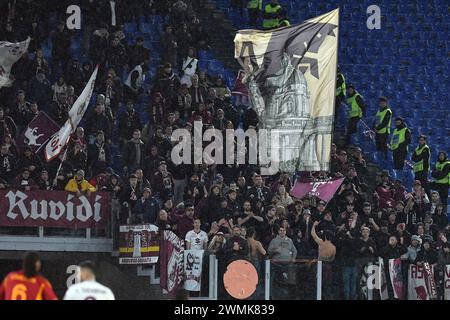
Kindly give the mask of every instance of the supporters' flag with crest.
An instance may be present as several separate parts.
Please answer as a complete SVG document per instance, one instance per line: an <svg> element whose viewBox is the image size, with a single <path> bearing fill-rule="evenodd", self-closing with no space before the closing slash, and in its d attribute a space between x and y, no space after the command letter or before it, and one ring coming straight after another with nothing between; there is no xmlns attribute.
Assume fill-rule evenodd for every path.
<svg viewBox="0 0 450 320"><path fill-rule="evenodd" d="M98 70L98 65L91 76L91 77L86 86L69 111L69 119L65 123L61 129L53 135L51 139L47 144L45 150L45 157L47 162L49 162L58 156L67 144L69 142L70 136L75 130L85 113L89 104L94 88Z"/></svg>
<svg viewBox="0 0 450 320"><path fill-rule="evenodd" d="M404 286L402 272L402 263L400 258L396 258L398 259L390 259L389 262L389 268L390 280L392 287L394 295L394 298L401 300L404 300L405 298Z"/></svg>
<svg viewBox="0 0 450 320"><path fill-rule="evenodd" d="M337 190L341 185L345 179L340 177L339 179L327 181L305 182L297 181L290 193L294 197L301 199L307 195L317 197L324 201L329 202L332 198Z"/></svg>
<svg viewBox="0 0 450 320"><path fill-rule="evenodd" d="M169 230L164 230L161 238L160 247L160 285L164 292L174 296L184 280L184 241L177 236L176 234Z"/></svg>
<svg viewBox="0 0 450 320"><path fill-rule="evenodd" d="M151 224L146 224L142 225L126 225L120 226L119 264L135 264L139 265L146 264L154 264L158 262L159 252L159 238L157 237L158 227Z"/></svg>
<svg viewBox="0 0 450 320"><path fill-rule="evenodd" d="M27 50L30 42L30 38L25 39L27 40L21 42L15 43L4 41L0 41L0 88L5 87L10 87L13 82L10 78L10 74L12 67L23 55Z"/></svg>
<svg viewBox="0 0 450 320"><path fill-rule="evenodd" d="M243 82L248 86L251 106L259 117L263 128L267 129L268 146L271 162L279 164L279 170L288 172L303 171L328 171L330 166L330 154L333 126L336 80L339 19L339 9L330 12L297 25L268 31L250 30L239 30L235 38L235 57L246 72Z"/></svg>
<svg viewBox="0 0 450 320"><path fill-rule="evenodd" d="M33 153L37 153L52 136L54 134L58 131L60 127L44 112L40 111L32 120L24 131L17 140L17 144L20 150L24 148L24 147L28 146L32 149Z"/></svg>

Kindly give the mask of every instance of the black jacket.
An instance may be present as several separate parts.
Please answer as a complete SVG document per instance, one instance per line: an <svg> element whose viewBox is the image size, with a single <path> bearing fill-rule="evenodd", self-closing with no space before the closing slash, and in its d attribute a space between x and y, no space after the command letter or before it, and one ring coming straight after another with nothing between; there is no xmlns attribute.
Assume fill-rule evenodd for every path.
<svg viewBox="0 0 450 320"><path fill-rule="evenodd" d="M126 144L124 149L123 156L123 164L128 167L134 163L137 157L135 144L136 144L133 140L129 140ZM145 152L145 147L144 143L140 140L139 143L141 150L140 155L141 153L141 157L140 162L142 166L144 164Z"/></svg>
<svg viewBox="0 0 450 320"><path fill-rule="evenodd" d="M422 245L422 249L418 252L415 262L415 263L420 262L427 262L431 264L437 263L438 258L438 254L435 249L425 250Z"/></svg>
<svg viewBox="0 0 450 320"><path fill-rule="evenodd" d="M133 111L134 112L130 112L126 111L122 116L119 121L118 130L119 137L123 138L124 139L131 139L134 131L136 129L142 130L142 126L140 118L137 112Z"/></svg>

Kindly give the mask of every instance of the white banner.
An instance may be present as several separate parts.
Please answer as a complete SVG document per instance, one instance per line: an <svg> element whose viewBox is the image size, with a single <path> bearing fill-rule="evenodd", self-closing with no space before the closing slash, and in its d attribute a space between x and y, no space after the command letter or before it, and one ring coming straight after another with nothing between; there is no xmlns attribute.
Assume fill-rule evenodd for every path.
<svg viewBox="0 0 450 320"><path fill-rule="evenodd" d="M20 42L16 43L12 43L4 41L0 41L0 88L5 87L9 87L12 85L12 81L10 78L10 74L12 66L18 61L27 50L30 42L30 38L27 38L27 40Z"/></svg>
<svg viewBox="0 0 450 320"><path fill-rule="evenodd" d="M71 108L69 112L69 118L61 128L58 132L55 133L47 144L45 150L45 157L47 162L49 162L58 156L66 145L70 139L70 135L74 132L85 113L89 104L94 88L98 70L98 65L94 71L91 77L83 91L77 99Z"/></svg>
<svg viewBox="0 0 450 320"><path fill-rule="evenodd" d="M184 262L185 278L184 289L191 291L200 291L201 287L202 267L204 250L184 250Z"/></svg>
<svg viewBox="0 0 450 320"><path fill-rule="evenodd" d="M429 285L427 285L428 278L425 270L423 266L414 265L410 265L408 272L408 300L430 300L431 297ZM433 277L434 270L430 273Z"/></svg>
<svg viewBox="0 0 450 320"><path fill-rule="evenodd" d="M380 300L384 300L388 299L387 285L386 278L384 270L384 264L381 258L377 262L373 263L368 263L365 267L360 281L363 296L368 300L374 300L374 293L378 292Z"/></svg>
<svg viewBox="0 0 450 320"><path fill-rule="evenodd" d="M450 265L446 265L444 271L444 300L450 300Z"/></svg>

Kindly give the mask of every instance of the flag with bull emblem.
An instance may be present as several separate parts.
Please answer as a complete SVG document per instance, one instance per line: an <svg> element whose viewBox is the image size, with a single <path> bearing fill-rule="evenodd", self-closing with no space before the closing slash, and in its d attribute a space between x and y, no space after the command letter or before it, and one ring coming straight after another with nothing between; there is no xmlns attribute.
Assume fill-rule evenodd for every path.
<svg viewBox="0 0 450 320"><path fill-rule="evenodd" d="M51 136L59 130L59 126L44 112L40 111L33 119L28 125L22 134L18 137L17 143L20 150L27 146L31 147L33 153L39 152L47 141L49 140Z"/></svg>
<svg viewBox="0 0 450 320"><path fill-rule="evenodd" d="M340 179L325 181L305 182L297 181L291 191L290 194L296 198L301 199L307 195L317 197L326 202L328 202L332 199L334 195L345 179L343 178L338 178Z"/></svg>
<svg viewBox="0 0 450 320"><path fill-rule="evenodd" d="M30 42L30 38L27 38L27 40L21 42L15 43L4 41L0 41L0 88L5 87L10 87L13 81L10 78L10 74L12 67L23 55L27 50Z"/></svg>
<svg viewBox="0 0 450 320"><path fill-rule="evenodd" d="M323 15L306 21L299 25L267 31L251 30L239 30L235 38L235 57L244 69L246 74L243 80L248 87L251 106L256 112L263 128L267 130L267 146L272 166L276 164L280 170L288 172L301 171L328 171L330 164L330 154L334 114L337 62L339 19L339 8Z"/></svg>

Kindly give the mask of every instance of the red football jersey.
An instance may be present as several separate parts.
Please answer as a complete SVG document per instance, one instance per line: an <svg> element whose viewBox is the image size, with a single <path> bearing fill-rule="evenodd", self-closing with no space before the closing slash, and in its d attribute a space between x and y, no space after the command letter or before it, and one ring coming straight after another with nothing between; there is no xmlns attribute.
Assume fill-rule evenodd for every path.
<svg viewBox="0 0 450 320"><path fill-rule="evenodd" d="M57 298L50 283L43 277L39 275L32 278L26 278L23 271L9 273L5 278L0 288L0 300L56 300Z"/></svg>

